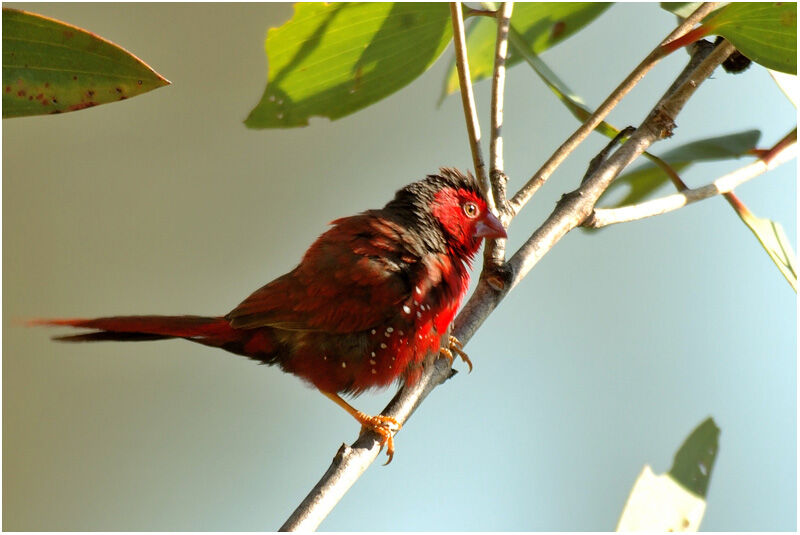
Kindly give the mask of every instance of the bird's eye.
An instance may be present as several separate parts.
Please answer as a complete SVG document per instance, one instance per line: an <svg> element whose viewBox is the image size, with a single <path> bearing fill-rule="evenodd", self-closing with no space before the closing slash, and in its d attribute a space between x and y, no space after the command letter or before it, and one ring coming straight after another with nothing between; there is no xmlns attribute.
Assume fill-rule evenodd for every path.
<svg viewBox="0 0 800 535"><path fill-rule="evenodd" d="M478 216L479 210L477 205L473 202L468 202L463 205L463 209L466 216L470 218L474 218Z"/></svg>

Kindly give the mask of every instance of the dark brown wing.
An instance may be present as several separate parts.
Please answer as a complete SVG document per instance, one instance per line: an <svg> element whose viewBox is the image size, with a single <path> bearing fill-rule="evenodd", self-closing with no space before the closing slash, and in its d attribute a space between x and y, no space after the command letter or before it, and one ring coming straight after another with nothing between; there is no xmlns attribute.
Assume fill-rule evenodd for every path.
<svg viewBox="0 0 800 535"><path fill-rule="evenodd" d="M234 328L255 328L265 326L288 330L309 330L336 333L360 332L380 325L398 313L426 269L415 252L414 239L399 225L381 218L375 210L363 214L334 221L331 229L317 239L308 250L297 268L256 291L226 316Z"/></svg>

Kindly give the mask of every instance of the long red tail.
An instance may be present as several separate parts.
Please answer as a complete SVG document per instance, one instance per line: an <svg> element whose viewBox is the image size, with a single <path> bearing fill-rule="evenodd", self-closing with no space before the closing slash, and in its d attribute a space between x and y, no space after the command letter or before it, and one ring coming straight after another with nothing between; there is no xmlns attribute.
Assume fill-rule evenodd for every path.
<svg viewBox="0 0 800 535"><path fill-rule="evenodd" d="M66 326L78 328L93 329L93 332L53 337L57 340L73 342L84 341L138 341L182 338L217 347L235 341L240 335L223 317L183 316L122 316L87 319L39 319L30 321L28 325Z"/></svg>

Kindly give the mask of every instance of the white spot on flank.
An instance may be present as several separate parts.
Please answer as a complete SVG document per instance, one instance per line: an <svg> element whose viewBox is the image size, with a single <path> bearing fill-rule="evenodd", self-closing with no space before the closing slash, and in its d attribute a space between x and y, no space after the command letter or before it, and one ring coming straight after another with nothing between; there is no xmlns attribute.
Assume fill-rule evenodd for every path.
<svg viewBox="0 0 800 535"><path fill-rule="evenodd" d="M418 310L416 313L417 318L421 318L421 314Z"/></svg>
<svg viewBox="0 0 800 535"><path fill-rule="evenodd" d="M390 333L388 331L384 333L385 337L388 337L386 338L390 337Z"/></svg>
<svg viewBox="0 0 800 535"><path fill-rule="evenodd" d="M375 368L372 368L371 372L372 374L376 374L377 373Z"/></svg>
<svg viewBox="0 0 800 535"><path fill-rule="evenodd" d="M371 356L374 357L376 356L376 354L373 350L373 352L371 352Z"/></svg>
<svg viewBox="0 0 800 535"><path fill-rule="evenodd" d="M327 360L327 356L323 355L323 360Z"/></svg>
<svg viewBox="0 0 800 535"><path fill-rule="evenodd" d="M415 291L417 294L421 294L422 293L420 288L417 286L416 288L415 286Z"/></svg>
<svg viewBox="0 0 800 535"><path fill-rule="evenodd" d="M376 361L372 359L369 360L370 364L375 365L376 363Z"/></svg>
<svg viewBox="0 0 800 535"><path fill-rule="evenodd" d="M346 368L346 362L342 362L342 364L341 362L342 368Z"/></svg>
<svg viewBox="0 0 800 535"><path fill-rule="evenodd" d="M380 345L381 349L386 349L387 347L385 343L381 343Z"/></svg>
<svg viewBox="0 0 800 535"><path fill-rule="evenodd" d="M409 314L410 314L410 308L406 305L402 306L404 313Z"/></svg>
<svg viewBox="0 0 800 535"><path fill-rule="evenodd" d="M389 333L393 332L394 331L393 327L387 327L386 332Z"/></svg>
<svg viewBox="0 0 800 535"><path fill-rule="evenodd" d="M371 334L374 334L372 335L376 334L376 330L374 329L372 329L371 332Z"/></svg>
<svg viewBox="0 0 800 535"><path fill-rule="evenodd" d="M404 331L400 330L399 333L400 336L403 336L404 335Z"/></svg>

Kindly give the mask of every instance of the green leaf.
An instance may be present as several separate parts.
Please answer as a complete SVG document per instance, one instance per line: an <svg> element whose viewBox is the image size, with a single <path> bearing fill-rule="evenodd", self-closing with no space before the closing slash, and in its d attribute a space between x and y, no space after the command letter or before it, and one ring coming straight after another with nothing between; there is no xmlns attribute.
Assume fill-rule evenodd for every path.
<svg viewBox="0 0 800 535"><path fill-rule="evenodd" d="M793 74L797 74L797 2L760 3L756 2L732 2L710 15L703 23L710 33L721 35L731 42L740 52L752 60L770 69Z"/></svg>
<svg viewBox="0 0 800 535"><path fill-rule="evenodd" d="M170 83L135 56L115 44L80 28L40 15L3 7L2 16L2 46L3 118L75 111L97 105L126 99L166 85Z"/></svg>
<svg viewBox="0 0 800 535"><path fill-rule="evenodd" d="M781 225L771 220L757 217L748 210L741 211L737 210L742 220L750 229L778 268L795 291L797 291L797 263L793 249Z"/></svg>
<svg viewBox="0 0 800 535"><path fill-rule="evenodd" d="M713 467L719 447L718 443L720 430L710 416L696 428L692 432L675 455L673 465L669 472L670 476L687 489L699 496L705 498L707 491Z"/></svg>
<svg viewBox="0 0 800 535"><path fill-rule="evenodd" d="M681 172L696 162L739 158L747 154L749 150L754 148L760 137L760 132L756 130L749 130L740 133L694 141L677 147L665 153L661 158L677 172ZM668 176L657 164L647 163L630 172L625 173L616 179L604 193L601 199L622 187L628 187L628 193L611 207L619 207L637 203L642 201L669 180Z"/></svg>
<svg viewBox="0 0 800 535"><path fill-rule="evenodd" d="M405 86L422 74L440 55L452 37L449 7L443 3L296 3L293 17L281 27L269 29L265 46L268 59L268 82L260 102L250 113L244 124L252 128L269 128L305 126L311 116L323 116L335 119L345 116L376 102Z"/></svg>
<svg viewBox="0 0 800 535"><path fill-rule="evenodd" d="M533 3L515 3L512 13L511 25L535 53L540 53L562 41L590 23L612 5L608 3L537 2ZM497 26L495 20L487 17L480 17L471 25L467 38L468 56L471 76L473 83L492 76L496 41ZM458 75L454 58L449 67L440 101L445 97L459 89ZM522 56L510 49L506 65L510 67L522 60Z"/></svg>
<svg viewBox="0 0 800 535"><path fill-rule="evenodd" d="M675 455L672 468L667 474L655 475L647 464L637 480L626 503L616 531L698 531L706 508L705 498L713 467L718 450L719 429L712 418L708 418L692 431Z"/></svg>

